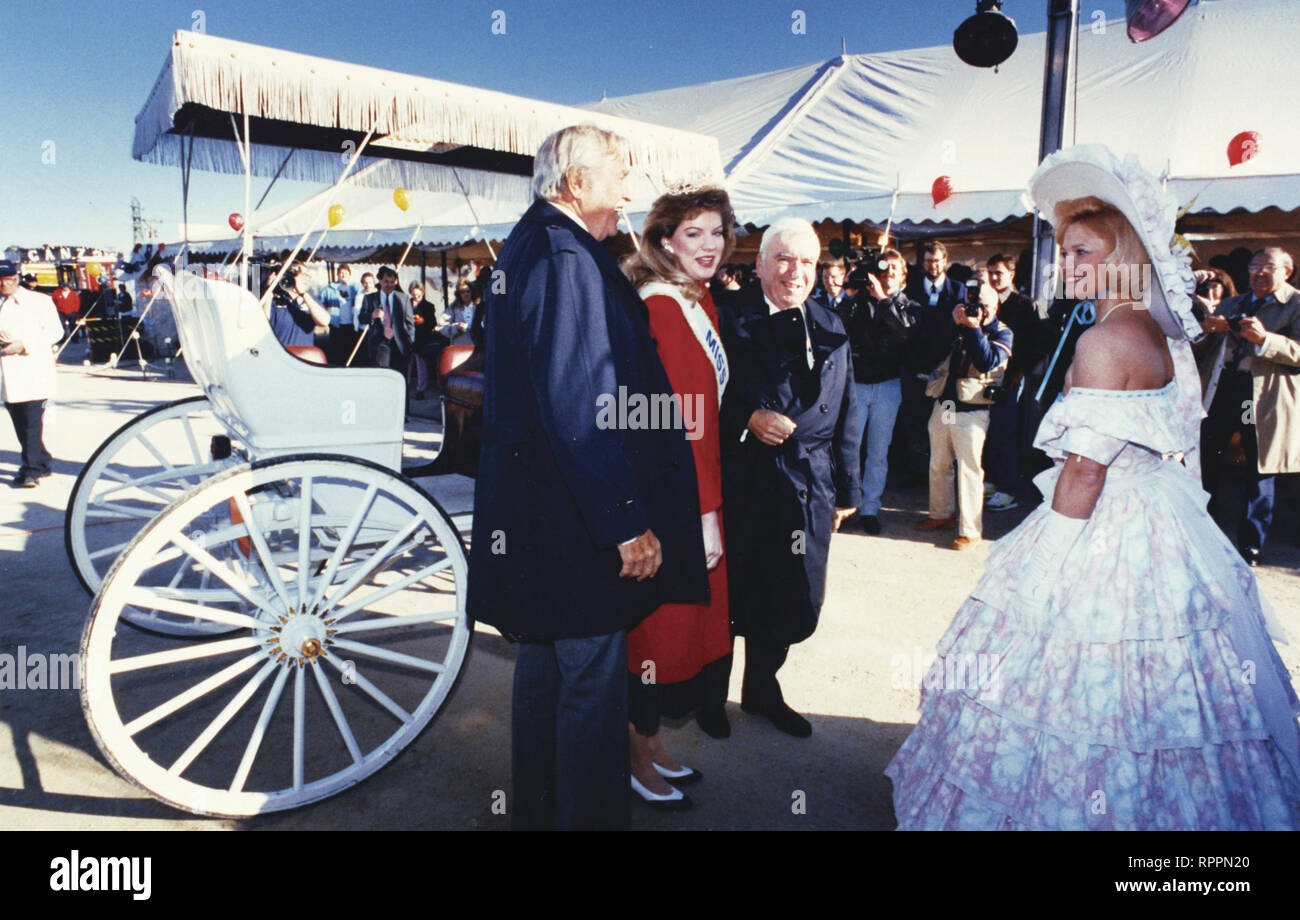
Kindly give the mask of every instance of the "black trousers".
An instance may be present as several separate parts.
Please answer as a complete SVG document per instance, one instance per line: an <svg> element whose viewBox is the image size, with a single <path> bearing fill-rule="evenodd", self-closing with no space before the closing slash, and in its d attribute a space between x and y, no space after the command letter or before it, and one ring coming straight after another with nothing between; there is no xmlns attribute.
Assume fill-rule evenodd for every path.
<svg viewBox="0 0 1300 920"><path fill-rule="evenodd" d="M43 445L43 416L46 400L31 401L6 404L20 446L22 462L18 475L43 476L50 473L51 456Z"/></svg>
<svg viewBox="0 0 1300 920"><path fill-rule="evenodd" d="M776 674L785 661L788 653L788 646L770 644L746 637L745 664L742 688L742 702L760 709L783 704L783 698Z"/></svg>

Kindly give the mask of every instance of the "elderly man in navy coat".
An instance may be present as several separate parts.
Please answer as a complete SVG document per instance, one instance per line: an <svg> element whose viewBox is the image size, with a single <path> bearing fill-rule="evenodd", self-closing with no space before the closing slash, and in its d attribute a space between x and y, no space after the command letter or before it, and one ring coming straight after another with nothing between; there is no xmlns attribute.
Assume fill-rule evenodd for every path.
<svg viewBox="0 0 1300 920"><path fill-rule="evenodd" d="M859 505L859 450L861 431L847 424L855 406L849 343L840 316L810 298L821 244L808 221L787 219L774 223L763 236L757 266L762 296L742 295L720 307L722 334L733 374L722 407L721 429L724 463L724 509L729 561L729 593L734 633L746 637L742 709L767 716L777 728L799 738L811 735L811 723L786 705L775 674L785 661L789 646L810 636L816 627L824 594L830 537Z"/></svg>
<svg viewBox="0 0 1300 920"><path fill-rule="evenodd" d="M693 458L681 418L602 410L612 400L670 405L671 388L649 333L647 309L599 240L615 233L628 170L628 144L617 135L586 125L561 130L544 141L534 162L534 202L503 245L485 300L486 366L483 441L476 489L468 612L519 642L515 669L512 734L514 798L509 807L515 829L626 828L629 796L626 630L663 603L707 600L708 586Z"/></svg>

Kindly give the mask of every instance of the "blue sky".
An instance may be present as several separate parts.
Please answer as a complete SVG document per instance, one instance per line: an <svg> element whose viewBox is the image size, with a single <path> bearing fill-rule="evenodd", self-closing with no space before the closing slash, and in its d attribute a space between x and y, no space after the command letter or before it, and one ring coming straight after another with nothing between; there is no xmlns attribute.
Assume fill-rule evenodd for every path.
<svg viewBox="0 0 1300 920"><path fill-rule="evenodd" d="M327 0L288 4L234 0L110 3L8 3L0 27L6 49L0 55L0 83L8 112L0 137L0 246L54 244L130 247L129 197L139 197L146 217L159 221L167 238L180 218L180 170L130 160L134 119L162 67L173 31L201 25L209 34L569 104L749 74L822 60L839 54L842 35L853 54L951 43L953 29L975 10L975 0L858 0L752 0L743 3L712 0L486 0L394 0L381 4ZM191 189L191 221L217 223L242 205L242 179L195 171ZM1045 29L1047 0L1007 0L1003 11L1015 19L1022 34ZM298 198L316 187L281 181L268 199L268 205ZM1083 0L1084 21L1096 10L1122 18L1123 0ZM506 33L491 33L493 11L505 11ZM805 13L806 34L792 33L794 10ZM254 178L255 198L266 184Z"/></svg>

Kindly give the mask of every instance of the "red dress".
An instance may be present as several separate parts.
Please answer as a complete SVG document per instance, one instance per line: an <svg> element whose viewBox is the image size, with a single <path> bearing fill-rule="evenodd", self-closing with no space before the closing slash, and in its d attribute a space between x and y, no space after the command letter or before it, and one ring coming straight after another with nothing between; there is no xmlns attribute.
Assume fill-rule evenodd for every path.
<svg viewBox="0 0 1300 920"><path fill-rule="evenodd" d="M725 553L719 564L709 573L710 601L704 604L666 604L659 607L627 635L629 671L643 674L647 660L654 663L654 681L659 684L679 683L695 677L704 666L731 653ZM674 392L700 408L695 424L701 425L701 436L690 441L696 467L701 514L721 510L722 496L717 380L712 364L686 320L678 303L667 295L653 295L647 298L650 330ZM701 303L716 331L718 327L717 309L707 291Z"/></svg>

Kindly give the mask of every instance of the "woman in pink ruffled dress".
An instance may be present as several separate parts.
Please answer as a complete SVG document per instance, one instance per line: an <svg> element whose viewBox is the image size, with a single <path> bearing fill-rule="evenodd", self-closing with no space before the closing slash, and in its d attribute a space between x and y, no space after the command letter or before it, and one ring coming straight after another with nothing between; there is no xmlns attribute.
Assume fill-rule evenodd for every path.
<svg viewBox="0 0 1300 920"><path fill-rule="evenodd" d="M1079 342L1062 397L1045 416L1034 443L1056 462L1035 481L1049 500L991 549L985 574L940 642L935 667L925 682L919 723L885 771L893 781L896 816L902 829L1294 829L1300 822L1300 741L1297 697L1270 636L1281 637L1257 590L1253 574L1206 512L1196 456L1202 412L1199 380L1188 341L1201 331L1189 308L1193 279L1184 250L1170 251L1177 206L1132 156L1122 162L1104 147L1085 145L1045 159L1029 185L1036 206L1054 225L1062 245L1067 295L1093 302L1097 323Z"/></svg>

